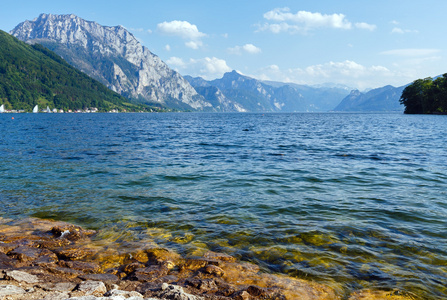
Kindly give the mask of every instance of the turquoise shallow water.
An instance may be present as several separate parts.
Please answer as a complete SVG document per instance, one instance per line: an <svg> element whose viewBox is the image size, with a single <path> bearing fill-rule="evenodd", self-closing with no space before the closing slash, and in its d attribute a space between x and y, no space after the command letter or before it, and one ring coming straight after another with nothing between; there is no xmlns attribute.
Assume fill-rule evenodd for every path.
<svg viewBox="0 0 447 300"><path fill-rule="evenodd" d="M397 289L421 299L447 298L447 134L447 116L410 116L397 114L235 114L166 113L162 114L34 114L0 114L0 218L23 218L29 216L62 220L107 232L119 243L150 240L186 255L193 255L206 249L229 253L243 260L258 263L266 272L277 272L339 286L344 292L362 288Z"/></svg>

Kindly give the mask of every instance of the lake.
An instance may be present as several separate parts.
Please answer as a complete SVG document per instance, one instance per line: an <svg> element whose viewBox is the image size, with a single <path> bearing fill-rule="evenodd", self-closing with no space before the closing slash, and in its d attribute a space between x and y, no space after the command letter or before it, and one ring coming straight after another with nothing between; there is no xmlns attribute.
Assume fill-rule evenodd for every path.
<svg viewBox="0 0 447 300"><path fill-rule="evenodd" d="M286 114L229 114L181 113L127 114L0 114L0 217L18 219L30 216L67 221L92 229L101 229L101 236L122 244L128 241L149 241L189 256L209 250L228 253L243 261L257 263L264 271L313 280L349 291L365 288L380 289L396 288L419 299L447 298L447 116L388 114L296 113Z"/></svg>

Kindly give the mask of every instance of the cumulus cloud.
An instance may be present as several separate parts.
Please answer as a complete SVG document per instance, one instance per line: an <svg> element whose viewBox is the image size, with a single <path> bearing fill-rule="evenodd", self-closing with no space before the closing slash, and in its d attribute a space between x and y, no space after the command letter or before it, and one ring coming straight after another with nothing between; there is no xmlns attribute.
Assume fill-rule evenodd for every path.
<svg viewBox="0 0 447 300"><path fill-rule="evenodd" d="M198 30L197 26L186 21L181 21L175 20L175 21L159 23L157 26L157 30L164 34L178 36L185 39L199 39L207 35Z"/></svg>
<svg viewBox="0 0 447 300"><path fill-rule="evenodd" d="M345 19L345 15L341 14L334 14L330 15L318 13L314 13L305 11L299 11L295 14L291 13L289 8L278 8L264 14L264 18L271 21L282 22L290 22L295 23L302 24L306 27L312 28L321 27L329 27L347 29L351 28L351 23Z"/></svg>
<svg viewBox="0 0 447 300"><path fill-rule="evenodd" d="M324 14L317 12L299 11L296 13L292 13L289 8L276 8L264 14L263 16L268 22L262 25L259 25L259 31L270 31L274 33L286 32L293 33L305 33L311 29L322 28L349 29L353 28L352 22L348 21L344 14ZM369 30L371 31L376 29L376 26L362 22L354 24L356 28Z"/></svg>
<svg viewBox="0 0 447 300"><path fill-rule="evenodd" d="M381 86L375 80L378 78L382 80L385 78L389 81L396 74L385 67L379 65L365 66L350 60L338 62L330 62L322 64L313 65L302 68L297 68L281 69L276 65L272 65L262 69L257 72L256 76L261 79L285 82L292 82L302 84L321 84L327 82L342 84L356 88L361 89Z"/></svg>
<svg viewBox="0 0 447 300"><path fill-rule="evenodd" d="M418 31L417 30L413 30L403 29L398 27L394 27L391 32L393 34L397 34L414 33L418 33Z"/></svg>
<svg viewBox="0 0 447 300"><path fill-rule="evenodd" d="M201 39L207 36L206 34L199 31L196 25L190 23L186 21L175 20L170 22L162 22L157 25L157 31L163 34L168 35L177 36L185 40L189 40L184 44L188 47L193 49L197 49L203 45Z"/></svg>
<svg viewBox="0 0 447 300"><path fill-rule="evenodd" d="M171 57L165 62L172 67L181 68L182 68L186 65L182 59L177 57Z"/></svg>
<svg viewBox="0 0 447 300"><path fill-rule="evenodd" d="M250 54L257 54L262 52L261 49L252 44L246 44L242 46L236 46L232 48L228 48L228 52L231 54L235 54L240 55L244 52Z"/></svg>
<svg viewBox="0 0 447 300"><path fill-rule="evenodd" d="M360 29L366 29L364 30L374 31L377 27L376 25L370 24L363 22L359 22L361 23L356 23L355 26Z"/></svg>
<svg viewBox="0 0 447 300"><path fill-rule="evenodd" d="M171 51L171 48L169 44L168 44L166 45L165 46L165 50L167 51Z"/></svg>
<svg viewBox="0 0 447 300"><path fill-rule="evenodd" d="M177 71L182 74L187 74L193 76L199 76L204 78L208 80L217 78L222 76L223 74L232 70L227 64L225 60L214 57L207 57L200 59L190 59L187 61L182 60L181 58L176 57L172 57L165 62Z"/></svg>
<svg viewBox="0 0 447 300"><path fill-rule="evenodd" d="M202 41L188 41L190 42L186 42L185 45L186 47L196 50L203 46L203 45Z"/></svg>

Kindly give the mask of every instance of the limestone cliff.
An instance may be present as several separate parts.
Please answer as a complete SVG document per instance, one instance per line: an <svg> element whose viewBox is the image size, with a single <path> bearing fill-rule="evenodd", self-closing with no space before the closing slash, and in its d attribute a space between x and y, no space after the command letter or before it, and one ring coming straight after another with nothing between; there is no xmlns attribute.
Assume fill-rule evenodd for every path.
<svg viewBox="0 0 447 300"><path fill-rule="evenodd" d="M42 14L37 18L31 21L25 21L12 30L11 34L24 41L31 43L39 43L54 51L72 65L103 83L111 89L129 98L145 102L158 103L165 106L182 109L205 110L212 110L212 104L207 101L179 74L171 69L157 56L152 53L145 47L127 30L121 26L102 26L95 22L84 20L74 15L62 15Z"/></svg>

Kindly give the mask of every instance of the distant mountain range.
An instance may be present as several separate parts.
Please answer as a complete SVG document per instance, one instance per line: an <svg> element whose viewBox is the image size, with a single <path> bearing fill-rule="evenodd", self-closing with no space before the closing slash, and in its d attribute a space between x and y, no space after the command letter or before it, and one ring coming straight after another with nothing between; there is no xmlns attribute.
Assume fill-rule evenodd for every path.
<svg viewBox="0 0 447 300"><path fill-rule="evenodd" d="M392 112L394 111L403 112L404 108L399 102L402 92L406 86L396 87L388 85L383 87L371 90L365 93L363 93L357 90L354 90L340 102L340 104L335 107L334 111L339 111L362 112L366 111L371 112Z"/></svg>
<svg viewBox="0 0 447 300"><path fill-rule="evenodd" d="M343 86L311 86L258 80L241 74L235 71L224 74L222 78L209 81L199 77L182 76L167 66L161 59L139 43L137 39L122 26L106 27L93 22L84 20L74 15L62 15L42 14L34 20L22 22L10 32L22 41L41 44L58 54L70 64L101 82L112 90L117 92L134 102L148 103L181 110L231 112L313 112L336 111L403 111L403 107L398 103L401 93L405 86L399 87L386 86L363 93Z"/></svg>
<svg viewBox="0 0 447 300"><path fill-rule="evenodd" d="M349 89L342 87L325 87L317 88L309 86L287 83L260 81L250 77L242 75L236 71L232 71L224 74L223 78L209 81L199 77L194 78L190 76L185 76L185 79L206 99L211 102L212 100L214 106L223 110L230 108L236 111L267 112L321 112L331 110L349 93Z"/></svg>

